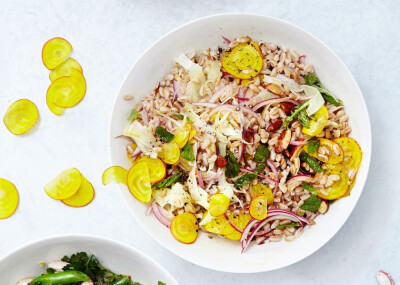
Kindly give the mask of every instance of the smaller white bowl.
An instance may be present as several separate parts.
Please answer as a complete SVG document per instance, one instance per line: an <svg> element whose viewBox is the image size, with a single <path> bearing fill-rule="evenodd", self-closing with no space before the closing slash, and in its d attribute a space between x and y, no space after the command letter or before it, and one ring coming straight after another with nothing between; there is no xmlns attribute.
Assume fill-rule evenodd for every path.
<svg viewBox="0 0 400 285"><path fill-rule="evenodd" d="M11 285L15 284L21 279L28 277L38 276L45 271L39 264L41 262L49 262L60 259L64 256L73 254L82 251L93 254L97 257L102 265L117 273L131 275L133 280L142 284L158 285L158 281L164 282L168 285L178 285L178 282L157 262L140 251L129 246L109 239L85 235L66 235L64 236L50 237L33 242L22 247L0 259L0 274L1 284L6 284Z"/></svg>

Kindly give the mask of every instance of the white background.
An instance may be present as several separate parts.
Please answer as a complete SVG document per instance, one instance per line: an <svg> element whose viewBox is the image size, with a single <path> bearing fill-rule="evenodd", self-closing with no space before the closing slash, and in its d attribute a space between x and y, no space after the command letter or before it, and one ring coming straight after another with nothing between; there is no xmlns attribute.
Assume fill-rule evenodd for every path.
<svg viewBox="0 0 400 285"><path fill-rule="evenodd" d="M105 236L133 245L156 259L183 284L375 284L374 276L376 271L383 268L391 273L395 280L400 283L400 206L399 169L396 164L400 159L399 145L400 97L399 87L400 47L400 1L246 1L242 0L218 1L82 1L0 1L0 117L3 117L9 104L20 98L28 98L35 102L39 109L41 118L38 128L26 135L17 137L9 133L4 125L0 123L0 176L14 182L20 192L20 204L18 210L10 219L0 220L0 256L26 243L46 236L67 233L84 233ZM361 87L370 113L373 137L373 148L370 174L363 194L352 215L337 235L319 251L299 263L273 272L243 275L221 273L205 269L189 263L176 256L151 239L132 217L114 185L104 187L101 182L102 171L109 166L107 145L108 123L114 98L127 71L144 50L165 33L188 21L204 16L223 12L252 12L278 17L291 22L311 32L330 46L347 65ZM77 107L67 110L63 116L57 117L48 110L45 101L46 91L49 85L48 72L41 62L41 50L44 42L55 36L66 37L74 47L73 57L82 64L88 87L86 97ZM58 173L69 167L78 167L96 188L96 198L89 206L79 209L71 208L48 197L42 187Z"/></svg>

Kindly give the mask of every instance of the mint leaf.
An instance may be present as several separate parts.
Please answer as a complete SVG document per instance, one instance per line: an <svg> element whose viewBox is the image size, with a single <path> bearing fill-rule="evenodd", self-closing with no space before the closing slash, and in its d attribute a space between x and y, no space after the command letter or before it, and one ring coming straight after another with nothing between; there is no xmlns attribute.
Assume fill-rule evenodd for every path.
<svg viewBox="0 0 400 285"><path fill-rule="evenodd" d="M305 109L301 110L295 117L301 124L303 126L307 128L309 128L309 118L307 113Z"/></svg>
<svg viewBox="0 0 400 285"><path fill-rule="evenodd" d="M183 148L181 153L181 157L189 161L194 161L195 159L193 150L192 145L189 141Z"/></svg>
<svg viewBox="0 0 400 285"><path fill-rule="evenodd" d="M257 175L253 173L247 173L237 179L234 183L234 187L238 188L248 184L252 182L253 180L257 178Z"/></svg>
<svg viewBox="0 0 400 285"><path fill-rule="evenodd" d="M265 162L261 163L258 163L255 170L254 169L254 174L257 174L263 172L267 165L267 163Z"/></svg>
<svg viewBox="0 0 400 285"><path fill-rule="evenodd" d="M300 206L300 209L307 211L314 212L318 210L320 206L321 202L321 201L317 196L313 195L305 201L303 205Z"/></svg>
<svg viewBox="0 0 400 285"><path fill-rule="evenodd" d="M311 168L317 172L323 172L324 170L319 164L316 160L315 160L307 153L302 153L300 156L300 160L306 162Z"/></svg>
<svg viewBox="0 0 400 285"><path fill-rule="evenodd" d="M227 154L225 158L227 160L227 164L225 167L225 173L226 177L232 178L237 176L238 175L240 170L240 166L236 158L232 152L231 151L227 151Z"/></svg>
<svg viewBox="0 0 400 285"><path fill-rule="evenodd" d="M310 153L317 151L320 145L320 140L316 138L312 138L314 139L311 139L308 143L306 147L307 147L307 151Z"/></svg>
<svg viewBox="0 0 400 285"><path fill-rule="evenodd" d="M276 229L279 229L291 227L297 227L301 225L297 222L296 223L292 223L284 225L278 225L274 228Z"/></svg>
<svg viewBox="0 0 400 285"><path fill-rule="evenodd" d="M162 140L165 142L170 142L174 137L174 135L170 133L164 128L160 126L158 126L155 131L156 135Z"/></svg>
<svg viewBox="0 0 400 285"><path fill-rule="evenodd" d="M139 114L137 110L133 109L131 112L130 116L127 118L127 120L132 121L137 119L138 118L138 114Z"/></svg>
<svg viewBox="0 0 400 285"><path fill-rule="evenodd" d="M318 77L313 73L311 73L309 74L304 76L304 78L306 82L306 84L314 87L318 89L325 101L329 102L334 105L336 106L340 106L343 104L342 100L338 99L337 99L329 92L325 89L324 88Z"/></svg>
<svg viewBox="0 0 400 285"><path fill-rule="evenodd" d="M310 74L304 76L304 78L306 82L306 84L311 86L315 85L317 87L323 88L322 84L319 79L314 73L310 73Z"/></svg>
<svg viewBox="0 0 400 285"><path fill-rule="evenodd" d="M254 161L259 162L261 163L266 162L270 155L270 151L268 149L266 145L264 145L260 144L256 149L256 152L254 156Z"/></svg>
<svg viewBox="0 0 400 285"><path fill-rule="evenodd" d="M305 190L309 191L312 195L317 195L315 196L319 195L319 193L311 184L304 182L303 181L302 185Z"/></svg>
<svg viewBox="0 0 400 285"><path fill-rule="evenodd" d="M158 189L167 188L172 186L176 183L182 181L182 173L178 173L178 174L173 175L159 182L154 184L152 187L156 189Z"/></svg>
<svg viewBox="0 0 400 285"><path fill-rule="evenodd" d="M185 119L184 118L184 115L180 114L174 114L173 116L178 119L181 120Z"/></svg>

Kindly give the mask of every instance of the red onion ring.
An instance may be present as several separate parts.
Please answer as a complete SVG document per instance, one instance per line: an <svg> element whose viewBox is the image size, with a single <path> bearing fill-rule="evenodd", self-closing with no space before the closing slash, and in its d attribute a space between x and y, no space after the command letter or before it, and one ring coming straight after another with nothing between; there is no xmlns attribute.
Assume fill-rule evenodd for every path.
<svg viewBox="0 0 400 285"><path fill-rule="evenodd" d="M273 194L275 195L278 189L279 181L279 177L278 172L272 161L269 158L267 161L268 166L271 168L271 172L272 171L276 178L275 183L276 181L275 186Z"/></svg>
<svg viewBox="0 0 400 285"><path fill-rule="evenodd" d="M152 210L156 218L165 226L169 228L171 225L171 221L162 215L159 208L157 207L159 207L154 201L152 204Z"/></svg>
<svg viewBox="0 0 400 285"><path fill-rule="evenodd" d="M202 189L205 189L206 188L204 184L202 176L199 170L198 169L197 167L196 169L197 177L199 185Z"/></svg>

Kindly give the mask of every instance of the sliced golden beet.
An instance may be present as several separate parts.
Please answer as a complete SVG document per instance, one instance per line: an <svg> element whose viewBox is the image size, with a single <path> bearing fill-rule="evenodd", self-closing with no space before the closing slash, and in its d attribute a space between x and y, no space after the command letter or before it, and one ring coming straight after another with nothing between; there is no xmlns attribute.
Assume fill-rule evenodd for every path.
<svg viewBox="0 0 400 285"><path fill-rule="evenodd" d="M173 142L174 142L180 147L178 148L182 148L185 146L189 139L191 128L192 130L191 124L186 124L186 125L177 130L172 141Z"/></svg>
<svg viewBox="0 0 400 285"><path fill-rule="evenodd" d="M232 214L228 216L228 218L233 225L239 229L242 230L246 227L248 223L251 219L251 216L247 213L245 213L242 209L239 214Z"/></svg>
<svg viewBox="0 0 400 285"><path fill-rule="evenodd" d="M119 166L113 166L108 168L103 172L102 179L103 185L107 185L113 182L117 183L121 183L127 185L127 183L128 171L125 169Z"/></svg>
<svg viewBox="0 0 400 285"><path fill-rule="evenodd" d="M148 164L144 161L133 165L128 173L127 182L128 187L132 195L138 200L145 203L150 202L151 198L152 191L151 187L149 169Z"/></svg>
<svg viewBox="0 0 400 285"><path fill-rule="evenodd" d="M223 56L222 63L223 68L229 73L234 76L241 79L248 79L253 78L261 71L263 64L263 59L258 44L254 42L245 43L239 44L230 51L225 52Z"/></svg>
<svg viewBox="0 0 400 285"><path fill-rule="evenodd" d="M59 37L56 37L51 39L44 44L42 51L42 58L43 62L47 69L51 70L55 68L61 64L68 56L71 52L72 51L72 47L70 43L64 39Z"/></svg>
<svg viewBox="0 0 400 285"><path fill-rule="evenodd" d="M52 180L44 187L45 192L53 199L62 200L72 197L76 193L80 187L82 183L82 176L79 170L75 168L71 168L64 171L58 175Z"/></svg>
<svg viewBox="0 0 400 285"><path fill-rule="evenodd" d="M14 213L18 206L19 200L19 195L17 190L15 186L9 181L5 179L0 178L0 219L4 219L9 217Z"/></svg>
<svg viewBox="0 0 400 285"><path fill-rule="evenodd" d="M220 194L216 194L210 199L209 210L210 214L215 217L218 216L222 215L228 210L230 202L230 200L226 195L219 193Z"/></svg>
<svg viewBox="0 0 400 285"><path fill-rule="evenodd" d="M266 196L269 204L273 203L274 198L272 190L267 186L261 183L257 183L257 184L252 186L252 190L251 190L254 197L256 197L262 195Z"/></svg>
<svg viewBox="0 0 400 285"><path fill-rule="evenodd" d="M190 141L194 138L197 133L198 132L194 129L191 129L189 133L189 136L188 140Z"/></svg>
<svg viewBox="0 0 400 285"><path fill-rule="evenodd" d="M171 224L171 232L175 239L182 243L189 244L193 243L197 239L199 227L197 219L192 213L185 212L180 214L174 218Z"/></svg>
<svg viewBox="0 0 400 285"><path fill-rule="evenodd" d="M53 97L54 93L51 93L47 92L46 97L46 103L50 111L56 115L62 115L64 113L65 109L66 108L59 107L53 103Z"/></svg>
<svg viewBox="0 0 400 285"><path fill-rule="evenodd" d="M312 156L323 162L331 164L337 164L342 162L344 158L344 154L341 146L337 143L331 140L323 138L319 139L320 144L319 148L323 147L329 152L324 154L328 157L326 159L325 156L319 156L318 154L318 150L313 152L309 152L308 149L308 145L304 147L304 150ZM335 149L340 153L336 155Z"/></svg>
<svg viewBox="0 0 400 285"><path fill-rule="evenodd" d="M231 240L235 240L236 241L241 239L242 233L241 233L236 230L234 232L230 234L225 236L227 238Z"/></svg>
<svg viewBox="0 0 400 285"><path fill-rule="evenodd" d="M250 205L249 212L250 214L254 219L261 220L265 219L267 216L267 211L268 199L266 196L262 195L258 196L252 200Z"/></svg>
<svg viewBox="0 0 400 285"><path fill-rule="evenodd" d="M181 151L180 153L180 150L178 144L174 142L168 142L170 143L166 143L162 146L162 150L158 153L158 155L165 163L170 164L170 165L175 164L179 161Z"/></svg>
<svg viewBox="0 0 400 285"><path fill-rule="evenodd" d="M319 193L318 197L319 197L326 200L334 200L339 198L343 196L348 188L349 184L350 181L348 176L348 172L346 168L343 164L326 164L323 166L325 170L324 174L329 175L337 175L341 178L339 180L335 182L329 187L324 188L323 190L327 191L329 195L325 195L321 193L323 191L319 191Z"/></svg>
<svg viewBox="0 0 400 285"><path fill-rule="evenodd" d="M149 177L151 184L153 184L159 182L165 178L166 176L166 166L163 161L158 158L148 158L147 156L143 156L134 163L134 167L138 164L143 164L145 163L149 172Z"/></svg>
<svg viewBox="0 0 400 285"><path fill-rule="evenodd" d="M83 74L82 68L80 64L74 59L73 58L69 58L66 60L48 74L51 81L52 82L59 78L72 75L71 74L71 70L73 69L77 70L81 73Z"/></svg>
<svg viewBox="0 0 400 285"><path fill-rule="evenodd" d="M48 89L47 94L49 102L51 100L53 104L59 107L66 108L72 107L76 105L84 98L86 91L86 83L85 79L81 73L77 70L72 69L70 76L63 77L59 78L52 83Z"/></svg>
<svg viewBox="0 0 400 285"><path fill-rule="evenodd" d="M69 198L61 200L63 203L69 206L74 207L82 207L87 205L94 199L95 193L94 189L91 183L82 175L82 182L80 187L76 193L74 195Z"/></svg>
<svg viewBox="0 0 400 285"><path fill-rule="evenodd" d="M316 119L317 120L310 120L309 124L309 128L303 127L302 132L306 134L311 136L315 136L319 134L325 127L327 123L329 116L328 109L324 106L323 106L314 114Z"/></svg>
<svg viewBox="0 0 400 285"><path fill-rule="evenodd" d="M221 215L214 218L209 222L205 224L204 225L204 229L209 232L212 233L226 236L232 234L235 230L230 224L226 218L225 215ZM206 212L203 217L204 218L207 214L209 212Z"/></svg>
<svg viewBox="0 0 400 285"><path fill-rule="evenodd" d="M34 103L27 99L22 99L15 102L9 106L7 110L3 120L5 125L10 132L16 135L19 135L25 133L33 127L37 121L39 117L39 113L37 108Z"/></svg>

